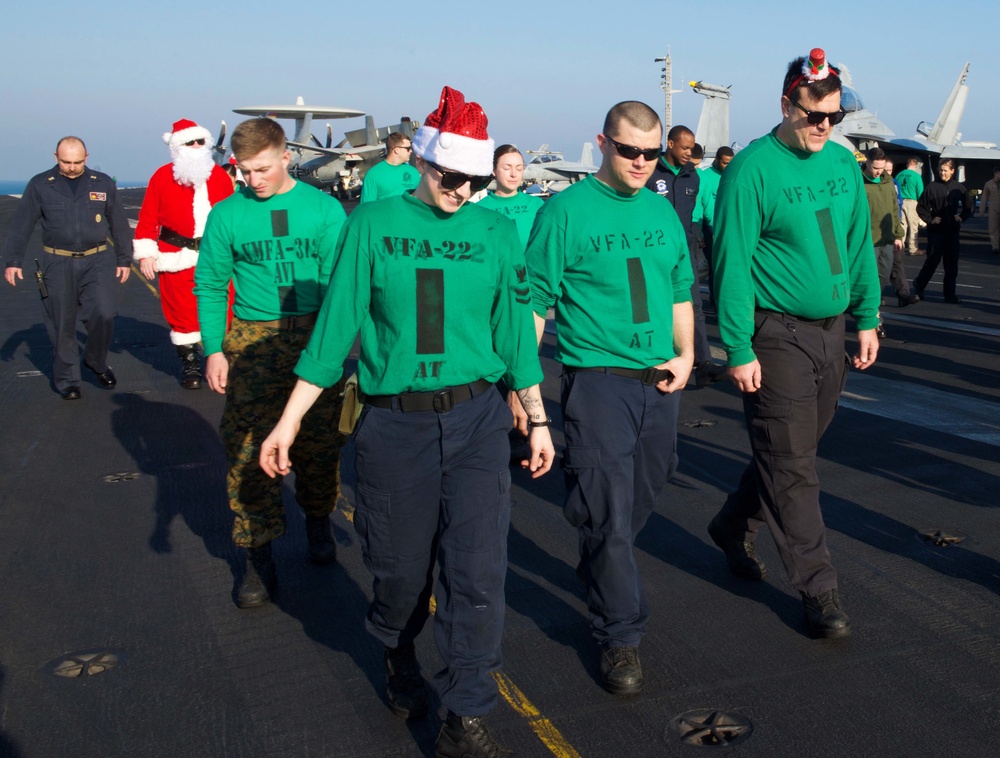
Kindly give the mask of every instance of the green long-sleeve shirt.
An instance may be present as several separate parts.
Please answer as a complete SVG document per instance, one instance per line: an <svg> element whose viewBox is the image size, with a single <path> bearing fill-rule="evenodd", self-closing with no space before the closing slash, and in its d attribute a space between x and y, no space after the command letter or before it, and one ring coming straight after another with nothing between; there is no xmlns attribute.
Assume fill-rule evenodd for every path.
<svg viewBox="0 0 1000 758"><path fill-rule="evenodd" d="M537 215L526 253L535 313L542 317L554 306L558 338L557 359L572 367L615 366L625 368L644 368L657 365L677 356L673 336L673 304L690 301L693 275L689 261L686 234L671 204L646 188L633 195L621 195L591 175L551 198Z"/></svg>
<svg viewBox="0 0 1000 758"><path fill-rule="evenodd" d="M538 384L543 377L538 357L523 253L513 222L494 212L468 204L450 215L407 194L359 206L348 220L339 248L329 290L312 337L297 366L295 373L312 384L327 388L337 381L356 334L360 331L359 387L368 395L388 395L468 384L482 378L495 381L502 377L511 388L519 389Z"/></svg>
<svg viewBox="0 0 1000 758"><path fill-rule="evenodd" d="M778 311L809 319L828 318L848 311L861 329L874 329L878 324L879 281L872 249L869 209L856 159L848 150L830 141L816 154L793 149L777 138L775 131L755 141L736 155L722 176L716 206L713 261L720 333L732 367L748 364L756 358L751 347L755 308Z"/></svg>
<svg viewBox="0 0 1000 758"><path fill-rule="evenodd" d="M202 338L206 355L221 351L226 329L229 283L232 279L235 290L234 316L247 320L267 320L316 312L321 306L332 267L336 243L346 216L341 204L329 195L298 181L289 191L262 200L246 187L214 206L207 220L195 274L195 287Z"/></svg>

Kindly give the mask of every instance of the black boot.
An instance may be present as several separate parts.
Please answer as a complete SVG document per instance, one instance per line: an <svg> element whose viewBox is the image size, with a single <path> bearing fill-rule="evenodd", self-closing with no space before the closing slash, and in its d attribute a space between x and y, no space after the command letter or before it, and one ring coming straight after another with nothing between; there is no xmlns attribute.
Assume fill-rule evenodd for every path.
<svg viewBox="0 0 1000 758"><path fill-rule="evenodd" d="M435 747L436 758L513 758L513 752L500 745L491 735L481 717L458 716L449 710L446 720L439 733Z"/></svg>
<svg viewBox="0 0 1000 758"><path fill-rule="evenodd" d="M276 586L276 574L275 565L273 561L271 543L269 542L260 547L247 549L247 557L245 574L237 594L237 605L241 608L249 608L258 606L268 602Z"/></svg>
<svg viewBox="0 0 1000 758"><path fill-rule="evenodd" d="M426 687L421 675L413 644L392 648L385 647L384 659L387 683L387 700L389 708L397 715L407 719L416 718L426 715L428 707Z"/></svg>
<svg viewBox="0 0 1000 758"><path fill-rule="evenodd" d="M851 632L851 624L848 616L841 608L838 589L833 589L814 597L801 593L804 609L804 617L806 628L813 637L829 639L849 636Z"/></svg>
<svg viewBox="0 0 1000 758"><path fill-rule="evenodd" d="M203 376L201 369L196 342L195 344L181 345L176 346L177 353L181 361L182 366L181 387L192 390L201 388Z"/></svg>
<svg viewBox="0 0 1000 758"><path fill-rule="evenodd" d="M310 516L306 515L306 529L308 544L309 559L315 564L324 565L332 563L336 560L336 546L333 538L329 516Z"/></svg>

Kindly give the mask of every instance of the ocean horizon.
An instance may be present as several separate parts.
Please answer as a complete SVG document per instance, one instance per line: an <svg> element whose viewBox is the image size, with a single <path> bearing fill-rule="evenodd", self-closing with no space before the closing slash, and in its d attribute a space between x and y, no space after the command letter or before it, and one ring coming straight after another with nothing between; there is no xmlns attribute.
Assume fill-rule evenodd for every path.
<svg viewBox="0 0 1000 758"><path fill-rule="evenodd" d="M30 179L24 179L22 180L0 180L0 195L18 195L22 194ZM146 186L148 181L117 181L119 188L137 188Z"/></svg>

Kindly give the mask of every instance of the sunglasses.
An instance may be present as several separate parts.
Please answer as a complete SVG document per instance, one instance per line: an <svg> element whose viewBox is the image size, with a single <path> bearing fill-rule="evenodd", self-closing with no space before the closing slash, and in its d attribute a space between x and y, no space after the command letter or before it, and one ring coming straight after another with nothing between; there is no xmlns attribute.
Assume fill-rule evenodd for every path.
<svg viewBox="0 0 1000 758"><path fill-rule="evenodd" d="M461 187L466 183L469 183L471 192L475 193L485 189L493 179L492 175L483 176L469 175L462 173L447 170L436 164L429 161L425 161L427 164L441 175L441 185L444 190L455 190Z"/></svg>
<svg viewBox="0 0 1000 758"><path fill-rule="evenodd" d="M606 135L604 136L612 146L614 146L618 154L629 160L636 160L640 155L647 161L652 161L658 158L662 153L661 147L657 147L648 149L644 149L620 143Z"/></svg>
<svg viewBox="0 0 1000 758"><path fill-rule="evenodd" d="M796 100L789 98L790 102L806 114L806 120L810 125L819 126L825 119L828 120L831 127L838 124L846 117L847 113L842 109L835 112L812 111L805 108L799 104Z"/></svg>
<svg viewBox="0 0 1000 758"><path fill-rule="evenodd" d="M192 140L184 143L185 146L192 146L196 145L203 146L206 144L206 140L203 138Z"/></svg>
<svg viewBox="0 0 1000 758"><path fill-rule="evenodd" d="M398 149L401 149L405 151L412 151L412 145L407 145L405 146L398 146Z"/></svg>

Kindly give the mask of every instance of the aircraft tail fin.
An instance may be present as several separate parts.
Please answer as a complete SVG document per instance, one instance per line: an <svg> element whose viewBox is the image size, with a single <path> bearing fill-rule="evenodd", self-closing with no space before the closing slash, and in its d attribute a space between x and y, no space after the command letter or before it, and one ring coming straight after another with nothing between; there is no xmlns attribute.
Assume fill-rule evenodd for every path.
<svg viewBox="0 0 1000 758"><path fill-rule="evenodd" d="M593 144L589 142L585 142L583 145L580 161L581 164L586 165L595 165L593 162Z"/></svg>
<svg viewBox="0 0 1000 758"><path fill-rule="evenodd" d="M215 144L213 147L213 160L219 165L223 165L227 150L227 149L224 143L227 132L227 125L225 120L222 120L221 123L219 135Z"/></svg>
<svg viewBox="0 0 1000 758"><path fill-rule="evenodd" d="M378 145L379 143L378 131L375 125L374 119L372 115L365 115L365 127L366 139L365 144L370 145Z"/></svg>
<svg viewBox="0 0 1000 758"><path fill-rule="evenodd" d="M929 140L945 145L955 145L958 135L958 131L968 96L968 88L965 81L969 71L970 64L966 63L928 136Z"/></svg>
<svg viewBox="0 0 1000 758"><path fill-rule="evenodd" d="M689 83L695 93L705 97L696 131L696 140L704 147L706 156L714 155L721 146L729 145L729 104L730 96L729 87L713 85L699 81Z"/></svg>

